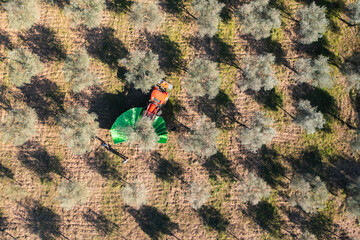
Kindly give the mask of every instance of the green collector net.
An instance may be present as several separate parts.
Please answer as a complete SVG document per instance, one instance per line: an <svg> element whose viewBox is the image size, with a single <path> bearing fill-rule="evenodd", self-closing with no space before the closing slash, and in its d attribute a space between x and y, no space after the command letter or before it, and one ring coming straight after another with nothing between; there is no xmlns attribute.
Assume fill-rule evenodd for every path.
<svg viewBox="0 0 360 240"><path fill-rule="evenodd" d="M143 108L132 108L120 115L116 120L110 130L114 144L120 143L128 141L128 137L123 130L126 128L131 127L135 127L136 122L142 117ZM159 143L166 143L167 141L167 133L166 126L165 122L163 118L157 115L154 119L153 124L152 124L154 128L156 133L160 138L158 142Z"/></svg>

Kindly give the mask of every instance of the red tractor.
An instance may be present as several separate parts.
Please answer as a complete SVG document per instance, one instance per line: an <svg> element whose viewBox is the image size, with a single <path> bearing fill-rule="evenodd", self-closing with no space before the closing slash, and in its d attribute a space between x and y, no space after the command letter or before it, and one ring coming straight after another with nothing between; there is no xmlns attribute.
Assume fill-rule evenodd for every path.
<svg viewBox="0 0 360 240"><path fill-rule="evenodd" d="M163 80L161 80L154 88L151 94L150 98L149 103L144 113L144 116L150 117L152 119L156 118L154 117L156 116L160 116L162 112L161 109L167 102L170 96L170 92L169 92L172 88L173 86L167 82Z"/></svg>

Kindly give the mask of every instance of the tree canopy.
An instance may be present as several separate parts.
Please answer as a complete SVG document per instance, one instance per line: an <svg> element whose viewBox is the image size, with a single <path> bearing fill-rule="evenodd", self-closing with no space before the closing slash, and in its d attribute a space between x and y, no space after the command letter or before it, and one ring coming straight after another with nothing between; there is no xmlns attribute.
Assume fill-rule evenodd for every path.
<svg viewBox="0 0 360 240"><path fill-rule="evenodd" d="M192 3L193 9L197 17L197 21L199 26L199 33L201 37L207 36L212 37L216 34L218 30L218 26L220 22L220 13L224 5L223 3L219 3L218 0L194 0Z"/></svg>
<svg viewBox="0 0 360 240"><path fill-rule="evenodd" d="M122 197L125 203L130 206L136 208L134 209L139 209L142 205L146 204L148 191L145 185L138 180L137 180L132 183L126 184L122 191L121 190Z"/></svg>
<svg viewBox="0 0 360 240"><path fill-rule="evenodd" d="M158 5L154 2L134 2L132 5L132 9L130 15L130 21L134 24L135 28L141 29L145 29L150 32L154 31L155 29L159 27L164 20L164 17Z"/></svg>
<svg viewBox="0 0 360 240"><path fill-rule="evenodd" d="M322 129L326 121L321 112L317 112L317 108L316 107L312 107L309 101L307 100L300 100L297 106L297 113L295 117L294 121L305 129L308 134L312 134L316 132L316 129Z"/></svg>
<svg viewBox="0 0 360 240"><path fill-rule="evenodd" d="M346 8L346 15L348 16L349 20L350 23L354 25L360 24L360 1L358 0L356 2L349 4Z"/></svg>
<svg viewBox="0 0 360 240"><path fill-rule="evenodd" d="M357 180L351 183L347 186L348 195L346 201L346 208L348 213L352 216L360 220L360 177L358 177Z"/></svg>
<svg viewBox="0 0 360 240"><path fill-rule="evenodd" d="M76 27L80 25L85 25L86 27L93 28L99 26L101 22L102 18L103 11L106 7L105 0L71 0L69 4L64 7L64 12L67 17L71 20L72 25Z"/></svg>
<svg viewBox="0 0 360 240"><path fill-rule="evenodd" d="M8 17L9 26L11 29L20 30L27 30L31 28L34 24L40 20L40 13L39 4L38 0L12 0L6 2L2 5L5 10L7 11Z"/></svg>
<svg viewBox="0 0 360 240"><path fill-rule="evenodd" d="M250 173L245 176L242 177L240 182L236 187L235 192L237 200L238 199L243 203L250 203L254 205L258 204L261 200L269 197L271 193L271 188L264 180L253 173Z"/></svg>
<svg viewBox="0 0 360 240"><path fill-rule="evenodd" d="M89 195L89 192L86 186L78 182L74 181L63 181L59 184L58 191L58 195L57 199L60 203L60 206L66 210L70 210L76 206L76 205L80 205L84 204L87 200Z"/></svg>
<svg viewBox="0 0 360 240"><path fill-rule="evenodd" d="M200 209L205 202L209 199L211 195L210 188L208 185L201 183L192 182L190 185L189 190L189 201L192 208L196 209Z"/></svg>

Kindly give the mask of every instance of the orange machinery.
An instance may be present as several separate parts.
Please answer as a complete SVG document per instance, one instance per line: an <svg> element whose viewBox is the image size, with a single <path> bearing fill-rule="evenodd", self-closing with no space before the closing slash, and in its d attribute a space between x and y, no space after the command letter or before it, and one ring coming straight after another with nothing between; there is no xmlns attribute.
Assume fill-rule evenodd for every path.
<svg viewBox="0 0 360 240"><path fill-rule="evenodd" d="M154 88L151 94L150 98L149 103L144 113L144 116L151 117L149 118L154 119L156 115L157 116L161 115L162 112L161 109L167 102L170 96L170 90L171 90L173 86L167 82L163 80L161 80Z"/></svg>

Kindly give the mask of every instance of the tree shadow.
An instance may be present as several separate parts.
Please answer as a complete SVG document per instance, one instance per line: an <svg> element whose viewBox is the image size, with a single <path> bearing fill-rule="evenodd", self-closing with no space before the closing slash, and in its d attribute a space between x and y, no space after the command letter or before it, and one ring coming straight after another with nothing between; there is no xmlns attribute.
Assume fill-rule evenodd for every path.
<svg viewBox="0 0 360 240"><path fill-rule="evenodd" d="M183 4L184 0L161 0L159 4L163 8L165 12L176 15L178 15L178 16L182 14L184 10L184 6Z"/></svg>
<svg viewBox="0 0 360 240"><path fill-rule="evenodd" d="M160 67L166 72L164 73L170 74L174 72L179 73L185 69L183 57L179 44L171 40L170 40L169 36L163 34L159 35L146 34L146 38L149 44L150 44L150 48L154 53L159 55L159 61Z"/></svg>
<svg viewBox="0 0 360 240"><path fill-rule="evenodd" d="M134 1L122 0L106 0L106 4L108 9L117 13L127 12L131 10L131 6L133 2Z"/></svg>
<svg viewBox="0 0 360 240"><path fill-rule="evenodd" d="M60 41L57 38L54 31L44 26L40 25L35 25L29 30L25 33L19 36L22 41L24 41L27 46L31 49L33 53L37 54L42 62L61 60L66 58L66 52Z"/></svg>
<svg viewBox="0 0 360 240"><path fill-rule="evenodd" d="M116 119L119 115L133 107L144 107L148 104L149 94L145 94L138 90L133 88L126 84L122 92L112 93L101 92L93 94L90 99L90 112L95 112L98 116L98 120L100 128L110 129L112 125Z"/></svg>
<svg viewBox="0 0 360 240"><path fill-rule="evenodd" d="M171 159L172 160L168 160L162 157L161 156L158 152L154 152L151 154L151 158L152 162L150 166L151 171L156 175L156 177L162 180L170 183L174 181L175 178L177 178L183 183L185 182L183 177L182 176L182 175L184 171L180 164Z"/></svg>
<svg viewBox="0 0 360 240"><path fill-rule="evenodd" d="M33 200L31 203L27 203L24 207L27 213L27 215L25 219L26 223L26 227L32 231L33 233L38 235L40 239L46 240L57 239L61 236L67 238L61 234L60 229L60 217L49 208L46 207L37 201Z"/></svg>
<svg viewBox="0 0 360 240"><path fill-rule="evenodd" d="M0 211L0 231L5 232L3 231L7 228L8 222L6 216L5 218L3 212Z"/></svg>
<svg viewBox="0 0 360 240"><path fill-rule="evenodd" d="M10 39L10 38L9 34L5 31L4 30L0 30L0 45L2 45L7 49L12 50L14 46L13 45Z"/></svg>
<svg viewBox="0 0 360 240"><path fill-rule="evenodd" d="M312 233L319 239L334 239L334 234L332 231L333 226L333 222L331 218L330 218L324 214L319 212L318 212L312 216L311 215L307 224L307 227L311 233ZM338 238L341 239L350 239L348 238Z"/></svg>
<svg viewBox="0 0 360 240"><path fill-rule="evenodd" d="M262 89L256 93L254 93L256 101L261 104L264 105L265 109L267 109L273 111L278 111L280 107L281 109L283 106L283 95L280 93L279 93L274 89L267 91L266 91Z"/></svg>
<svg viewBox="0 0 360 240"><path fill-rule="evenodd" d="M213 206L209 206L203 205L198 211L198 215L200 216L202 220L204 225L209 227L211 229L215 230L220 233L222 232L226 232L229 224L229 221L221 214L219 210L215 209Z"/></svg>
<svg viewBox="0 0 360 240"><path fill-rule="evenodd" d="M56 83L52 82L46 78L34 77L32 80L31 84L28 84L20 88L25 97L25 101L27 105L35 109L38 116L41 121L45 121L50 118L54 118L65 111L64 106L65 93L60 90Z"/></svg>
<svg viewBox="0 0 360 240"><path fill-rule="evenodd" d="M28 141L27 143L21 146L18 154L18 158L21 163L28 169L36 173L39 177L41 181L52 181L51 173L55 173L62 177L66 178L65 175L65 168L61 166L60 159L55 156L51 156L44 147L43 147L37 142L32 141Z"/></svg>
<svg viewBox="0 0 360 240"><path fill-rule="evenodd" d="M203 163L203 167L208 171L209 175L209 177L217 181L219 177L222 178L226 179L229 181L233 181L240 180L238 175L232 168L232 162L222 153L218 151L218 152L210 157Z"/></svg>
<svg viewBox="0 0 360 240"><path fill-rule="evenodd" d="M240 1L238 0L220 0L218 1L224 4L225 4L220 13L220 16L222 20L224 23L228 23L231 19L233 14L239 6L240 5Z"/></svg>
<svg viewBox="0 0 360 240"><path fill-rule="evenodd" d="M87 221L93 225L102 236L105 236L112 233L113 231L118 229L119 227L118 225L110 220L101 212L96 212L91 209L87 209L89 210L85 213L83 213L83 215L86 220Z"/></svg>
<svg viewBox="0 0 360 240"><path fill-rule="evenodd" d="M186 108L181 105L179 100L172 96L171 96L169 100L166 104L166 107L162 109L163 113L162 116L166 121L167 128L171 131L175 131L176 130L177 132L186 131L190 130L190 128L184 125L180 122L178 121L176 116L181 112L181 113L185 113L186 112Z"/></svg>
<svg viewBox="0 0 360 240"><path fill-rule="evenodd" d="M6 177L10 179L14 179L14 174L12 170L6 167L1 163L0 164L0 177L2 178Z"/></svg>
<svg viewBox="0 0 360 240"><path fill-rule="evenodd" d="M262 162L261 166L259 168L259 174L261 178L262 178L269 184L273 187L275 187L279 185L283 186L283 179L285 176L285 170L283 166L280 161L280 156L276 150L265 146L263 146L261 150L261 154Z"/></svg>
<svg viewBox="0 0 360 240"><path fill-rule="evenodd" d="M116 69L118 65L118 60L124 58L128 55L128 51L123 44L119 39L115 37L115 30L111 28L107 27L100 27L102 28L85 29L85 36L87 44L87 49L89 54L98 59L104 63L110 66L111 68Z"/></svg>
<svg viewBox="0 0 360 240"><path fill-rule="evenodd" d="M139 210L129 207L125 207L128 212L135 220L139 225L142 230L152 239L157 239L161 238L163 234L174 236L173 231L179 228L178 224L171 221L169 217L165 214L159 211L154 207L144 205Z"/></svg>

